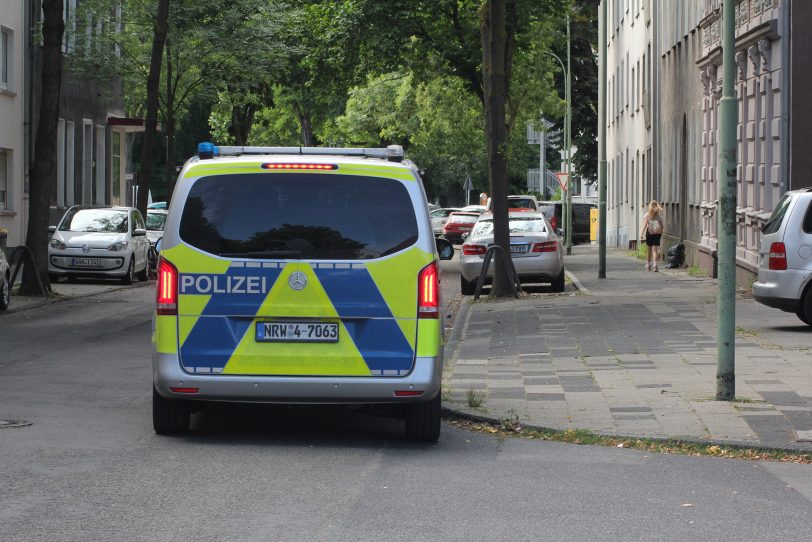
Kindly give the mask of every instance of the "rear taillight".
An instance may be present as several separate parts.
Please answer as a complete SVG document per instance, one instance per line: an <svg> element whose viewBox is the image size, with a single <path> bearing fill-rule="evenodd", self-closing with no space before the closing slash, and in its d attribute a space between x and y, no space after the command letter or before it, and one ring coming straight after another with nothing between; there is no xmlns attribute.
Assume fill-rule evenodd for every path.
<svg viewBox="0 0 812 542"><path fill-rule="evenodd" d="M558 241L546 241L548 242L534 243L532 250L533 253L556 252L558 249Z"/></svg>
<svg viewBox="0 0 812 542"><path fill-rule="evenodd" d="M157 314L162 315L177 315L177 292L178 272L174 265L163 259L160 259L157 272Z"/></svg>
<svg viewBox="0 0 812 542"><path fill-rule="evenodd" d="M775 242L771 244L769 252L769 270L786 270L787 266L786 251L784 243L780 242Z"/></svg>
<svg viewBox="0 0 812 542"><path fill-rule="evenodd" d="M486 252L486 247L482 245L465 244L462 248L464 255L484 255Z"/></svg>
<svg viewBox="0 0 812 542"><path fill-rule="evenodd" d="M418 281L418 318L438 318L439 312L439 272L437 262L433 262L420 271Z"/></svg>

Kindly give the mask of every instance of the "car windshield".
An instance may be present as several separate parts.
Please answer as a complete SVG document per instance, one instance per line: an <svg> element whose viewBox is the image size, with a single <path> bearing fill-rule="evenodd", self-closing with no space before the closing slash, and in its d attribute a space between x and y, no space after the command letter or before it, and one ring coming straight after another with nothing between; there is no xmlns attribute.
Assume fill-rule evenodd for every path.
<svg viewBox="0 0 812 542"><path fill-rule="evenodd" d="M508 198L508 207L513 209L520 208L525 208L536 209L532 199L527 198Z"/></svg>
<svg viewBox="0 0 812 542"><path fill-rule="evenodd" d="M60 225L59 231L80 232L105 232L126 233L128 230L128 212L124 210L100 209L70 209Z"/></svg>
<svg viewBox="0 0 812 542"><path fill-rule="evenodd" d="M163 231L167 215L168 214L162 213L152 213L148 211L146 221L146 229L154 231Z"/></svg>
<svg viewBox="0 0 812 542"><path fill-rule="evenodd" d="M543 234L547 233L546 225L542 219L535 217L529 217L527 218L511 218L509 221L509 233L521 235L528 234ZM480 220L476 225L472 233L471 237L484 236L492 235L494 225L492 220Z"/></svg>
<svg viewBox="0 0 812 542"><path fill-rule="evenodd" d="M193 186L184 205L180 226L180 235L183 240L198 249L225 257L308 259L347 259L354 260L378 258L403 250L415 244L418 238L418 227L412 200L404 184L394 179L349 175L321 175L309 173L218 175L201 178Z"/></svg>
<svg viewBox="0 0 812 542"><path fill-rule="evenodd" d="M456 223L474 223L477 219L479 215L467 214L452 214L449 218L449 222Z"/></svg>

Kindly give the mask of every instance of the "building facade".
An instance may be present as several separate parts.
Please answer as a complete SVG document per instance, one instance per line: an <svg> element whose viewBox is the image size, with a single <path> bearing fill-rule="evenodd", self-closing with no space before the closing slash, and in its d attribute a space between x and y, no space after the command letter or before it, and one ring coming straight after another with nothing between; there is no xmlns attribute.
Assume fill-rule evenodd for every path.
<svg viewBox="0 0 812 542"><path fill-rule="evenodd" d="M607 242L610 246L634 248L637 242L646 205L655 192L652 182L652 165L651 70L654 61L652 54L652 14L643 0L608 0L607 43L607 110L605 116L607 140Z"/></svg>
<svg viewBox="0 0 812 542"><path fill-rule="evenodd" d="M638 192L662 201L665 211L664 248L681 241L685 244L687 261L713 275L716 267L718 183L718 110L722 86L721 14L723 0L608 0L609 43L607 61L609 98L607 143L609 164L608 189L608 223L607 241L610 246L630 247L622 234L624 220L630 222L637 206L614 198L622 183L638 184ZM737 237L737 279L742 286L750 283L757 273L760 231L784 191L812 185L808 172L812 162L807 143L812 143L812 136L806 128L812 120L812 113L805 103L808 78L812 76L805 67L812 52L812 39L803 32L812 22L812 3L802 0L735 0L736 56L736 96L738 100ZM642 4L642 11L651 15L651 29L648 35L654 51L648 82L652 91L646 98L651 112L651 180L637 177L625 155L624 146L637 145L637 131L631 136L618 115L615 81L631 78L634 64L624 63L625 55L612 50L613 17L635 9L635 4ZM648 53L648 47L637 40L629 44L629 55Z"/></svg>
<svg viewBox="0 0 812 542"><path fill-rule="evenodd" d="M26 222L27 197L25 188L26 156L25 120L26 116L25 53L26 27L27 13L23 2L6 2L0 12L0 127L0 209L0 228L7 233L6 243L10 246L15 246L24 241L22 224Z"/></svg>
<svg viewBox="0 0 812 542"><path fill-rule="evenodd" d="M132 132L143 131L143 121L124 117L123 88L120 79L102 80L72 68L72 63L79 54L93 54L93 43L98 33L110 30L111 24L120 32L121 2L111 1L105 14L82 13L82 0L64 0L65 32L62 49L64 55L57 136L57 169L54 173L51 192L50 212L51 224L56 224L68 207L75 204L124 205L132 202L127 179L128 150L132 147ZM36 160L35 140L41 87L41 61L39 45L42 11L41 0L27 0L23 2L5 2L0 13L0 43L2 47L0 70L0 163L0 228L6 231L8 249L25 243L28 225L28 178L31 160Z"/></svg>

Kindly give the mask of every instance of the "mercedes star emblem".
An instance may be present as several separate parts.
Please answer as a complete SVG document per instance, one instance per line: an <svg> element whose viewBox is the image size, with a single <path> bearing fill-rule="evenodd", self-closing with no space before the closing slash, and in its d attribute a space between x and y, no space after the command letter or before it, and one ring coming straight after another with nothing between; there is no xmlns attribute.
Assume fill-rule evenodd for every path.
<svg viewBox="0 0 812 542"><path fill-rule="evenodd" d="M307 279L306 275L302 272L295 272L290 275L289 280L289 284L292 289L297 290L301 290L305 287L307 283Z"/></svg>

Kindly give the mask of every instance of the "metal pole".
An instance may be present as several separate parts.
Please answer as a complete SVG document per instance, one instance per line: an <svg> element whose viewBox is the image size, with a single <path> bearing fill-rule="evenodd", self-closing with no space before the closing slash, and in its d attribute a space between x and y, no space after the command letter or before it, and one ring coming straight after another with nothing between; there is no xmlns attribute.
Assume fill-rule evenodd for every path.
<svg viewBox="0 0 812 542"><path fill-rule="evenodd" d="M568 183L566 195L567 211L566 250L567 256L572 254L573 225L572 202L572 192L573 188L572 175L572 113L571 90L571 48L570 25L570 17L568 13L566 20L567 40L567 58L566 81L567 123L567 165Z"/></svg>
<svg viewBox="0 0 812 542"><path fill-rule="evenodd" d="M608 0L601 0L599 23L599 53L600 57L599 64L599 135L598 155L599 161L598 175L599 191L599 214L598 235L599 255L598 278L606 278L606 217L607 207L606 203L607 187L607 153L606 140L607 132L606 127L607 109L607 66L607 6Z"/></svg>
<svg viewBox="0 0 812 542"><path fill-rule="evenodd" d="M718 317L717 348L718 352L716 400L732 401L735 397L735 331L736 243L737 137L736 133L737 119L737 100L734 95L734 83L736 75L735 50L734 0L725 0L723 4L722 36L723 40L723 95L720 101L719 154L719 206L717 214L718 226L718 265L719 279L717 309Z"/></svg>
<svg viewBox="0 0 812 542"><path fill-rule="evenodd" d="M544 178L546 158L546 134L544 121L542 115L540 115L540 156L539 180L538 191L544 198Z"/></svg>

